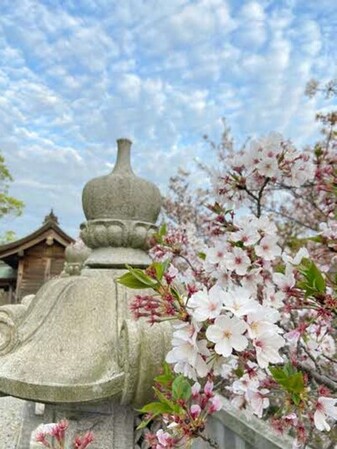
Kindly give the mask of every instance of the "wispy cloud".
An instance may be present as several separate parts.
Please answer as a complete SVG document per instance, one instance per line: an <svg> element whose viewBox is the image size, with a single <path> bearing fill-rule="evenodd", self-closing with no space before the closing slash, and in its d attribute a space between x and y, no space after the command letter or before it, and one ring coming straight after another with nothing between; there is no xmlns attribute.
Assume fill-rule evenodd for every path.
<svg viewBox="0 0 337 449"><path fill-rule="evenodd" d="M173 0L166 2L159 0L111 2L103 0L60 0L50 1L22 0L18 2L3 0L0 7L0 58L0 146L16 179L11 192L26 202L26 213L19 219L3 220L0 229L13 228L20 236L37 227L50 208L54 208L66 230L75 235L83 216L81 209L81 190L86 181L110 170L115 158L115 139L121 136L131 137L135 143L133 159L136 172L154 180L164 190L168 178L180 164L190 169L194 157L210 158L201 141L203 133L218 139L221 128L219 118L225 115L239 139L277 129L300 145L311 142L317 131L312 122L316 109L321 106L319 100L306 98L303 94L305 83L314 76L324 80L336 76L336 49L334 43L337 15L332 1L268 0L253 1L199 0Z"/></svg>

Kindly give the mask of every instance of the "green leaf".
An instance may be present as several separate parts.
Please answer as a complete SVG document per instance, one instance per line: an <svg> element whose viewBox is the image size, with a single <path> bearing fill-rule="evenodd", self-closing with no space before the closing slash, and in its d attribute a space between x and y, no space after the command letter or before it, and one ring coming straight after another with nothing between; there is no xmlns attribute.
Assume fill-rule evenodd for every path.
<svg viewBox="0 0 337 449"><path fill-rule="evenodd" d="M304 277L304 281L299 282L298 285L301 288L306 292L306 296L313 295L319 293L325 293L326 287L325 279L320 271L313 261L307 259L303 259L299 267L299 271Z"/></svg>
<svg viewBox="0 0 337 449"><path fill-rule="evenodd" d="M301 397L299 395L295 394L294 393L291 397L294 404L297 406L299 405L301 401Z"/></svg>
<svg viewBox="0 0 337 449"><path fill-rule="evenodd" d="M167 224L165 223L160 226L162 227L160 227L158 232L161 237L165 236L167 233Z"/></svg>
<svg viewBox="0 0 337 449"><path fill-rule="evenodd" d="M120 284L132 289L147 289L150 287L149 286L133 276L130 272L128 272L118 278L117 277L117 282Z"/></svg>
<svg viewBox="0 0 337 449"><path fill-rule="evenodd" d="M173 381L174 380L174 376L171 369L169 364L165 362L163 365L163 373L154 378L155 382L159 383L161 385L166 386L170 385Z"/></svg>
<svg viewBox="0 0 337 449"><path fill-rule="evenodd" d="M160 402L152 402L148 404L147 404L141 409L137 410L141 413L148 413L152 415L156 415L164 413L170 413L172 410L170 406L166 403Z"/></svg>
<svg viewBox="0 0 337 449"><path fill-rule="evenodd" d="M147 420L143 420L137 427L136 430L139 430L144 428L148 426L148 425L153 419L153 417L151 417L151 418Z"/></svg>
<svg viewBox="0 0 337 449"><path fill-rule="evenodd" d="M239 367L235 369L234 372L237 377L240 378L243 376L245 371L244 370L241 366L237 366Z"/></svg>
<svg viewBox="0 0 337 449"><path fill-rule="evenodd" d="M199 251L198 256L201 260L205 260L206 258L206 254L204 252L200 252Z"/></svg>
<svg viewBox="0 0 337 449"><path fill-rule="evenodd" d="M131 266L127 265L126 266L127 268L134 278L138 279L138 280L149 288L156 286L158 284L156 280L145 274L143 270L136 268L132 268Z"/></svg>
<svg viewBox="0 0 337 449"><path fill-rule="evenodd" d="M297 372L297 373L290 376L289 377L288 387L288 391L296 393L300 393L304 391L304 380L303 375L301 372Z"/></svg>
<svg viewBox="0 0 337 449"><path fill-rule="evenodd" d="M160 281L162 278L167 269L170 262L171 261L167 260L166 261L161 263L159 262L153 262L151 266L155 268L157 279Z"/></svg>
<svg viewBox="0 0 337 449"><path fill-rule="evenodd" d="M177 413L179 414L182 410L180 406L169 399L159 390L154 387L153 388L157 397L160 401L162 403L166 404L166 405L168 408L170 413Z"/></svg>
<svg viewBox="0 0 337 449"><path fill-rule="evenodd" d="M297 395L303 392L305 388L304 380L302 372L296 370L296 369L290 365L292 364L288 364L283 367L270 367L269 369L275 381L284 389L289 393Z"/></svg>
<svg viewBox="0 0 337 449"><path fill-rule="evenodd" d="M173 381L172 388L172 393L173 397L175 400L182 399L186 401L190 398L192 393L190 384L186 378L184 376L180 375Z"/></svg>
<svg viewBox="0 0 337 449"><path fill-rule="evenodd" d="M161 385L166 386L167 386L172 382L172 378L171 377L164 374L160 375L158 375L158 376L154 378L154 381Z"/></svg>
<svg viewBox="0 0 337 449"><path fill-rule="evenodd" d="M140 413L149 414L152 416L148 419L142 421L137 428L137 429L141 429L146 427L156 416L166 413L170 413L171 411L170 407L166 404L161 402L151 402L153 403L146 404L142 409L138 410Z"/></svg>

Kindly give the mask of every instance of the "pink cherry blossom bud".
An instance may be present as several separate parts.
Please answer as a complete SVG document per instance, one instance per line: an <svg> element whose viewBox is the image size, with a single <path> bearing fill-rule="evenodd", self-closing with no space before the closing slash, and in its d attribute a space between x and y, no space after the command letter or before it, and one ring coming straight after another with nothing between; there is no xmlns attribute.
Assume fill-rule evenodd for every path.
<svg viewBox="0 0 337 449"><path fill-rule="evenodd" d="M178 274L179 273L177 269L177 268L172 265L169 268L168 272L164 274L164 276L166 280L167 284L171 284Z"/></svg>
<svg viewBox="0 0 337 449"><path fill-rule="evenodd" d="M294 426L297 426L298 422L298 419L296 413L291 413L283 417L287 424L288 423Z"/></svg>
<svg viewBox="0 0 337 449"><path fill-rule="evenodd" d="M55 425L51 431L51 435L54 436L59 443L63 443L64 441L65 436L65 432L67 429L69 425L69 423L68 421L64 419L57 423Z"/></svg>
<svg viewBox="0 0 337 449"><path fill-rule="evenodd" d="M284 336L290 343L297 344L298 341L301 335L299 331L296 329L284 334Z"/></svg>
<svg viewBox="0 0 337 449"><path fill-rule="evenodd" d="M193 405L192 405L190 409L190 413L192 418L195 419L200 415L201 411L201 407L199 405L195 404Z"/></svg>
<svg viewBox="0 0 337 449"><path fill-rule="evenodd" d="M222 408L222 402L219 396L213 396L209 401L210 405L209 410L208 410L210 414L214 413L218 411Z"/></svg>
<svg viewBox="0 0 337 449"><path fill-rule="evenodd" d="M83 437L76 437L74 442L73 445L74 449L86 449L89 445L94 439L94 436L92 432L88 431Z"/></svg>
<svg viewBox="0 0 337 449"><path fill-rule="evenodd" d="M207 396L211 396L213 395L212 391L213 392L214 383L210 381L207 381L204 387L204 392Z"/></svg>
<svg viewBox="0 0 337 449"><path fill-rule="evenodd" d="M192 396L195 397L199 394L201 387L201 385L197 382L192 386L191 390L192 392Z"/></svg>
<svg viewBox="0 0 337 449"><path fill-rule="evenodd" d="M173 442L173 438L172 437L168 432L164 432L164 430L163 429L159 429L156 433L157 438L159 443L164 447L172 447Z"/></svg>
<svg viewBox="0 0 337 449"><path fill-rule="evenodd" d="M331 395L331 392L329 388L324 385L322 385L318 387L317 392L319 396L323 396L328 397Z"/></svg>
<svg viewBox="0 0 337 449"><path fill-rule="evenodd" d="M35 436L35 441L40 443L44 445L45 447L49 447L50 446L47 440L46 439L46 434L43 432L38 432Z"/></svg>
<svg viewBox="0 0 337 449"><path fill-rule="evenodd" d="M85 449L90 443L94 441L94 436L92 432L90 431L88 431L84 436L83 440L82 447L81 449Z"/></svg>

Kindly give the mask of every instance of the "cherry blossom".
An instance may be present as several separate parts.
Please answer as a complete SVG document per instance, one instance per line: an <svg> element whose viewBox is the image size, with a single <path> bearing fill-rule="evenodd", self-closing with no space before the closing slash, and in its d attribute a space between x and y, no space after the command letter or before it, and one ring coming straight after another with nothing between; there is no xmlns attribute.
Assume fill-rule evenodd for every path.
<svg viewBox="0 0 337 449"><path fill-rule="evenodd" d="M156 433L157 438L159 443L158 448L159 449L163 448L167 448L168 449L173 447L173 442L174 442L172 437L169 433L164 431L163 429L159 429Z"/></svg>
<svg viewBox="0 0 337 449"><path fill-rule="evenodd" d="M275 334L283 332L281 328L274 324L275 323L280 320L280 315L278 311L274 308L264 307L257 304L255 311L248 313L247 317L248 329L248 333L251 339L257 338L261 335L267 333L275 333Z"/></svg>
<svg viewBox="0 0 337 449"><path fill-rule="evenodd" d="M314 422L317 429L321 431L325 430L329 431L331 428L327 421L327 418L332 418L337 421L337 407L335 404L337 403L337 399L335 398L323 397L319 397L316 404L316 410L314 414Z"/></svg>
<svg viewBox="0 0 337 449"><path fill-rule="evenodd" d="M156 298L143 297L140 315L153 323L149 308L156 304L155 321L176 319L179 324L174 326L172 348L165 359L173 365L173 370L195 380L186 408L189 418L201 423L207 413L217 411L221 401L215 396L220 385L220 393L229 397L233 404L256 416L270 419L265 410L278 410L278 416L272 418L272 425L280 431L292 431L296 445L304 445L313 432L318 439L316 430L329 430L328 421L336 416L337 370L335 360L337 332L335 326L337 305L336 258L337 245L336 194L337 176L335 172L337 135L333 132L325 143L319 142L312 151L295 149L294 144L275 133L251 141L241 149L235 149L229 139L218 146L219 165L216 170L209 170L214 191L203 192L202 200L194 211L189 198L199 198L185 195L187 214L182 228L181 214L176 221L177 228L160 237L152 251L157 260L171 260L170 266L158 283ZM182 420L173 414L166 422L164 432L182 437L179 444L185 444L192 436ZM326 123L336 126L337 120L332 114ZM152 448L164 447L155 437ZM186 205L180 203L176 205L179 215ZM170 219L174 218L171 201Z"/></svg>
<svg viewBox="0 0 337 449"><path fill-rule="evenodd" d="M226 357L230 355L234 349L238 351L244 350L248 344L247 338L243 335L247 329L245 322L235 317L231 318L223 315L216 318L214 324L209 326L206 332L206 336L211 342L215 343L215 352Z"/></svg>
<svg viewBox="0 0 337 449"><path fill-rule="evenodd" d="M273 260L277 257L281 255L281 249L277 244L277 239L274 237L270 236L266 236L261 239L261 240L255 249L256 254L261 257L268 261Z"/></svg>
<svg viewBox="0 0 337 449"><path fill-rule="evenodd" d="M267 331L267 332L260 334L253 343L255 347L256 351L256 358L258 363L261 368L267 368L270 363L282 363L284 362L282 358L278 352L279 349L284 346L285 341L282 336Z"/></svg>
<svg viewBox="0 0 337 449"><path fill-rule="evenodd" d="M209 369L203 357L204 356L209 356L210 352L207 348L207 343L205 340L195 341L192 339L179 338L173 335L172 343L173 349L169 351L166 357L166 361L169 363L175 364L175 371L185 373L187 377L195 379L197 375L204 378L208 373Z"/></svg>
<svg viewBox="0 0 337 449"><path fill-rule="evenodd" d="M188 303L188 307L192 309L192 316L198 321L204 321L207 319L211 319L215 318L220 315L220 314L225 297L225 293L219 286L215 285L207 292L206 288L196 293L191 296Z"/></svg>
<svg viewBox="0 0 337 449"><path fill-rule="evenodd" d="M295 286L295 277L291 265L287 265L286 267L285 274L279 273L273 273L273 280L278 287L282 292L287 293Z"/></svg>
<svg viewBox="0 0 337 449"><path fill-rule="evenodd" d="M225 259L224 263L226 268L231 271L235 271L239 275L245 275L248 269L251 264L251 260L245 251L240 248L234 247L231 252L226 252L224 259Z"/></svg>
<svg viewBox="0 0 337 449"><path fill-rule="evenodd" d="M245 288L236 286L231 289L223 294L223 305L224 309L229 311L233 313L236 317L241 317L257 310L259 305L259 303L252 298L249 290Z"/></svg>

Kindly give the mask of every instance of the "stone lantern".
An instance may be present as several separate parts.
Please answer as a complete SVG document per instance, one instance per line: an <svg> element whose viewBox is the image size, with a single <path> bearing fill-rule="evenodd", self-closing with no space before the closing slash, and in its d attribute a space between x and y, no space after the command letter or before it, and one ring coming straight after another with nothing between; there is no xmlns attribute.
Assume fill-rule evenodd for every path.
<svg viewBox="0 0 337 449"><path fill-rule="evenodd" d="M117 284L115 280L125 272L125 264L138 267L145 267L151 262L146 252L148 238L156 229L155 225L161 206L161 196L156 186L134 175L130 163L131 142L126 139L119 139L117 161L111 174L89 181L83 191L83 207L87 221L81 225L81 237L86 245L92 250L80 275L62 277L48 281L33 298L19 305L0 307L0 393L28 400L19 449L27 448L27 436L36 426L33 415L33 402L46 404L43 421L52 422L65 417L71 422L70 430L75 433L91 430L95 433L95 442L90 446L94 449L129 449L133 448L134 420L134 408L141 406L152 397L152 381L159 368L170 345L170 327L166 322L152 326L142 321L133 321L129 314L128 300L138 292Z"/></svg>

